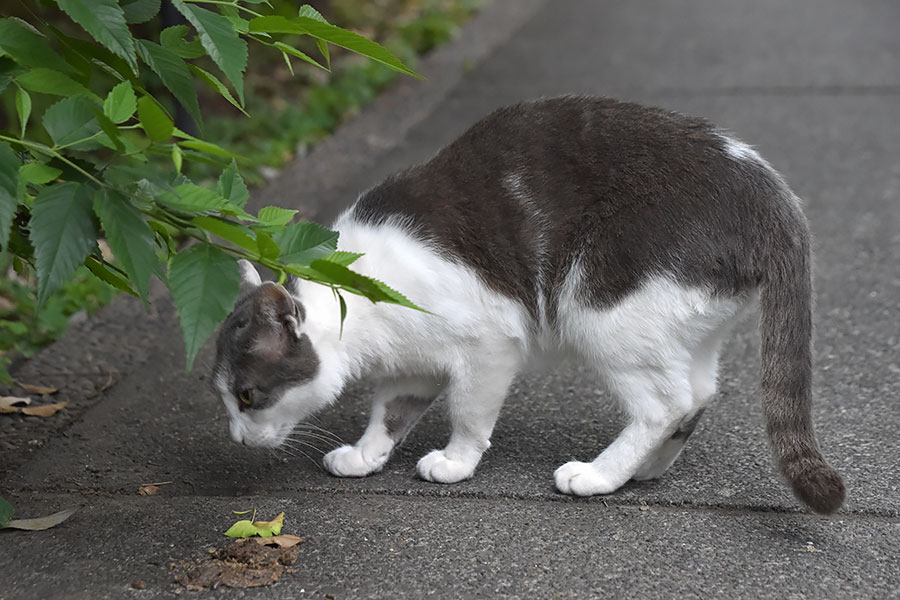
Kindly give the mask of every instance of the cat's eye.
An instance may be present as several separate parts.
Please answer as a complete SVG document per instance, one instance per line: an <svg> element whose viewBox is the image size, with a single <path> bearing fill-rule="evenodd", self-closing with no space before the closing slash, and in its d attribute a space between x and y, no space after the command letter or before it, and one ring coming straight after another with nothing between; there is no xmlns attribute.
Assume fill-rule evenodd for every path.
<svg viewBox="0 0 900 600"><path fill-rule="evenodd" d="M242 406L240 407L252 407L253 403L253 395L251 389L247 389L240 392L238 396Z"/></svg>

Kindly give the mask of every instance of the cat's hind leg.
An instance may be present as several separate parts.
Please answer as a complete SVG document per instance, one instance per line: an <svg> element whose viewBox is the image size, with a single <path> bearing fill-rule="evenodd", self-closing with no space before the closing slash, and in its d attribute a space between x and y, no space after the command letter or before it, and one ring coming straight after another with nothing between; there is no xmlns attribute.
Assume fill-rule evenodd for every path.
<svg viewBox="0 0 900 600"><path fill-rule="evenodd" d="M654 455L689 416L692 408L692 397L686 368L681 365L674 365L667 368L657 367L652 368L640 367L628 373L618 373L610 385L614 393L620 396L630 415L631 421L605 450L591 462L571 461L557 469L554 476L557 489L564 493L582 496L612 493L634 476L644 463Z"/></svg>
<svg viewBox="0 0 900 600"><path fill-rule="evenodd" d="M346 445L339 447L325 455L324 464L327 470L334 475L342 477L362 477L380 471L388 459L394 447L402 441L441 391L441 383L427 378L405 378L398 380L392 380L381 385L376 392L368 426L362 437L353 445Z"/></svg>

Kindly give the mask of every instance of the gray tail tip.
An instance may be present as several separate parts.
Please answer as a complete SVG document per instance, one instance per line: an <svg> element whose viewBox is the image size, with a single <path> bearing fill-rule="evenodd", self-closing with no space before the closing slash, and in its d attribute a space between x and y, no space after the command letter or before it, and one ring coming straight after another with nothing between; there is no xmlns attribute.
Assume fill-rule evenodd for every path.
<svg viewBox="0 0 900 600"><path fill-rule="evenodd" d="M837 511L845 500L846 494L845 486L839 473L822 459L817 457L801 460L785 466L784 474L790 483L796 497L807 505L815 512L822 515L830 515Z"/></svg>

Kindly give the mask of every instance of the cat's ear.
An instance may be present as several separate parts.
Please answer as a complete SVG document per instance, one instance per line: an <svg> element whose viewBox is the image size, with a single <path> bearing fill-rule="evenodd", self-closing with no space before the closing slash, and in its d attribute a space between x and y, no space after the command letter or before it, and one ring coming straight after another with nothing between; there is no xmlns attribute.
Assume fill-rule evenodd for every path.
<svg viewBox="0 0 900 600"><path fill-rule="evenodd" d="M280 286L272 283L267 283L260 286L257 290L253 302L253 327L257 334L255 338L255 350L271 359L282 355L286 352L292 339L297 339L300 335L301 312L298 306L288 292Z"/></svg>
<svg viewBox="0 0 900 600"><path fill-rule="evenodd" d="M258 287L261 283L261 279L256 269L252 263L243 259L239 259L238 263L241 281L240 286L241 293Z"/></svg>

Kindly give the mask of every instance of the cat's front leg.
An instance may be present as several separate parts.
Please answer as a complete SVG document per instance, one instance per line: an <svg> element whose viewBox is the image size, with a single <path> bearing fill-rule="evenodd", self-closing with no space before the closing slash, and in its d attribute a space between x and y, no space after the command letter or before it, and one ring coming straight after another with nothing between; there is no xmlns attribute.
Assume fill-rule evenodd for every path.
<svg viewBox="0 0 900 600"><path fill-rule="evenodd" d="M401 381L392 381L384 385L376 392L368 426L362 437L353 445L344 445L326 454L323 460L327 470L335 476L344 477L363 477L381 470L388 459L393 448L403 440L440 391L440 384L434 381L421 379L409 379Z"/></svg>
<svg viewBox="0 0 900 600"><path fill-rule="evenodd" d="M462 377L453 378L449 386L447 403L452 425L452 434L445 449L432 451L419 460L417 467L418 475L425 480L438 483L453 483L471 478L483 454L490 446L490 437L510 384L518 369L519 364L512 351L502 359L483 363Z"/></svg>

